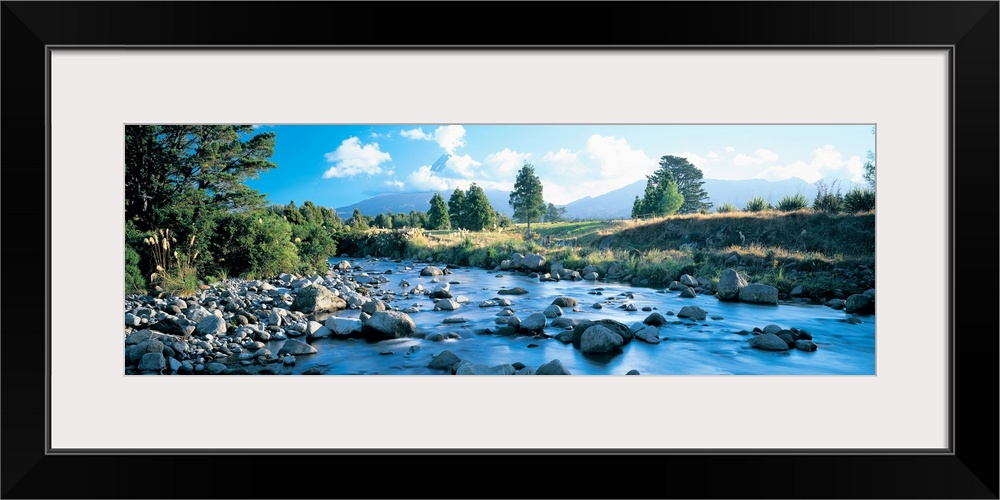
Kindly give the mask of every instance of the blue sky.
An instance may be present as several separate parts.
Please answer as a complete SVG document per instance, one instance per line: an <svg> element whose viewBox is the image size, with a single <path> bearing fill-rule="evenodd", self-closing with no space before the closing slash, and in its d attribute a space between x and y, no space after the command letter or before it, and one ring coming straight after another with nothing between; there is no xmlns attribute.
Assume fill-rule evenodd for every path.
<svg viewBox="0 0 1000 500"><path fill-rule="evenodd" d="M246 184L268 195L268 202L282 204L310 200L319 205L339 208L382 193L443 191L449 193L457 187L465 189L473 182L487 189L511 190L519 167L526 161L534 165L547 202L565 204L585 196L597 196L645 178L656 169L659 158L665 155L683 156L703 170L705 178L737 180L757 178L779 180L797 177L812 183L819 179L860 181L867 152L876 150L872 125L506 125L402 124L394 125L260 125L257 130L277 133L274 160L279 166ZM435 168L435 163L444 155L451 155Z"/></svg>

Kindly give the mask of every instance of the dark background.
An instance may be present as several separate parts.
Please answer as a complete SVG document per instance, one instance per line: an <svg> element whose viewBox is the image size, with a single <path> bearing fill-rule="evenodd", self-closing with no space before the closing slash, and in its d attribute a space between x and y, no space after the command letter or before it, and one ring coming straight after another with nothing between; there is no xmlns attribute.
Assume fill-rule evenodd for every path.
<svg viewBox="0 0 1000 500"><path fill-rule="evenodd" d="M997 309L998 147L998 2L987 2L803 2L479 3L474 14L468 3L186 2L3 2L0 11L2 98L3 225L7 230L0 263L6 274L2 321L6 329L2 351L2 494L4 498L298 498L310 497L457 498L998 498L998 388ZM45 455L45 335L44 330L46 286L81 286L42 278L46 263L46 45L236 46L247 45L561 45L792 46L954 46L952 210L952 297L961 289L963 302L952 306L954 454L886 455L863 453L779 454L548 454L532 453L340 455L166 454ZM147 421L141 432L168 432L186 428L199 416L172 413L121 415L123 422ZM528 409L508 408L489 418L500 425L536 420ZM779 428L809 433L809 414L790 414ZM734 415L733 425L753 426L753 415ZM403 421L421 422L425 416L400 414ZM624 414L621 421L601 426L631 425L632 417ZM560 415L565 419L586 419L587 415Z"/></svg>

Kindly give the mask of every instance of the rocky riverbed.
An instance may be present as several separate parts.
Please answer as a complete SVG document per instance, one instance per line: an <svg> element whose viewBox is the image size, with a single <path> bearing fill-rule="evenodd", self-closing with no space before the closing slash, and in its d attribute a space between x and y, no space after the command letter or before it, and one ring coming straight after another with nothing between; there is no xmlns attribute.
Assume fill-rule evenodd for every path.
<svg viewBox="0 0 1000 500"><path fill-rule="evenodd" d="M547 263L541 255L514 255L491 272L409 261L332 259L326 275L302 276L283 274L268 280L231 279L186 298L128 295L125 304L125 373L130 374L506 374L831 373L874 374L874 290L817 305L779 298L773 287L745 282L735 270L727 269L716 286L704 278L683 275L663 290L639 287L612 265L602 277L596 268L570 269Z"/></svg>

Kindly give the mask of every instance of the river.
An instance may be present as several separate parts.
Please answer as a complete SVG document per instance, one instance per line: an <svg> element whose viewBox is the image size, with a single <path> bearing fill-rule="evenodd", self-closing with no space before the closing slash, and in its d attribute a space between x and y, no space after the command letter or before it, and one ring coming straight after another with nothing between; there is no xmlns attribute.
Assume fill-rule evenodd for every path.
<svg viewBox="0 0 1000 500"><path fill-rule="evenodd" d="M409 338L370 343L363 340L323 338L310 341L319 353L298 356L294 367L273 366L278 373L300 373L309 367L319 367L323 374L439 375L447 372L426 368L435 355L447 349L462 359L489 366L518 362L534 368L556 358L574 375L623 375L634 369L645 375L875 375L875 315L859 316L861 324L847 323L848 314L822 305L783 301L776 306L721 301L710 295L681 299L679 293L615 282L572 281L546 282L511 272L464 268L436 278L442 283L450 282L453 297L464 296L470 300L455 311L433 311L433 300L425 296L397 300L390 305L404 308L419 303L422 311L411 315L420 333L456 332L461 338L438 341ZM613 319L630 326L651 314L640 309L647 306L666 316L670 323L660 327L660 344L648 344L636 339L622 347L622 353L612 356L583 354L571 344L564 344L557 339L483 334L485 328L497 329L496 318L502 307L477 307L481 301L496 298L500 288L526 288L528 294L500 296L510 299L516 315L523 320L533 313L543 311L558 296L577 298L579 313L565 307L563 317L582 320ZM751 335L736 333L772 324L809 330L818 349L812 352L796 350L772 352L753 349L746 344ZM385 260L351 260L371 276L391 270L381 288L402 295L401 279L430 290L439 284L419 271L428 264ZM685 305L699 306L709 314L705 320L695 321L669 316L668 311L678 312ZM630 312L618 308L629 292L638 311ZM448 317L462 317L469 321L463 324L443 324ZM360 310L344 310L336 315L357 318ZM267 348L277 353L284 341L270 341ZM545 333L553 337L562 330L546 326ZM601 310L591 307L596 301L605 304Z"/></svg>

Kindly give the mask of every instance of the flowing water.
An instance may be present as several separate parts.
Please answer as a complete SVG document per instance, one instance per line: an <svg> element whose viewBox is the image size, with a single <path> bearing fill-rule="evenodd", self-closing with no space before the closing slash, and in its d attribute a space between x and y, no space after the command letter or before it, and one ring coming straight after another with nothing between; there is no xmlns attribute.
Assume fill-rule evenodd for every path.
<svg viewBox="0 0 1000 500"><path fill-rule="evenodd" d="M420 333L457 332L462 338L439 341L409 338L370 343L363 340L324 338L310 341L319 353L299 356L294 367L273 366L280 373L299 373L310 367L319 367L324 374L371 374L440 375L448 372L426 368L434 356L447 348L461 359L490 366L518 362L534 368L556 358L574 375L623 375L634 368L644 375L710 375L714 374L797 375L873 375L875 371L875 316L860 316L861 324L848 324L849 315L822 305L782 302L775 306L720 301L711 294L682 299L677 292L603 281L576 281L542 282L528 276L470 268L454 269L450 275L434 277L419 276L424 265L407 261L368 260L352 262L370 275L392 271L380 288L402 294L401 279L429 290L441 283L452 282L451 293L471 300L454 311L433 311L433 300L424 296L412 296L389 303L401 309L419 303L422 311L411 315ZM583 354L571 344L564 344L557 339L483 334L484 328L498 329L495 319L503 307L478 307L479 302L498 297L497 290L516 287L527 289L528 294L499 296L510 299L516 315L523 320L531 314L544 311L556 297L567 296L579 300L578 312L563 307L563 317L582 320L613 319L630 326L652 313L640 310L647 305L667 317L669 324L659 327L660 344L648 344L636 339L622 347L622 353L612 356ZM736 333L771 324L808 330L819 348L814 353L795 350L771 352L750 348L747 342L751 335ZM705 320L695 321L668 315L668 311L678 312L685 305L699 306L709 314ZM632 313L617 307L626 302L625 293L632 293L635 297L627 300L640 309ZM469 321L463 324L443 324L444 318L461 317ZM271 341L267 347L276 354L284 341ZM359 317L359 310L339 311L338 316ZM547 326L544 332L553 337L562 330ZM592 308L594 302L603 302L603 309ZM600 289L601 296L588 293ZM414 345L420 349L407 353Z"/></svg>

